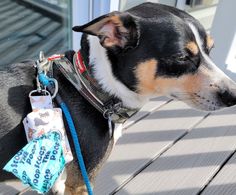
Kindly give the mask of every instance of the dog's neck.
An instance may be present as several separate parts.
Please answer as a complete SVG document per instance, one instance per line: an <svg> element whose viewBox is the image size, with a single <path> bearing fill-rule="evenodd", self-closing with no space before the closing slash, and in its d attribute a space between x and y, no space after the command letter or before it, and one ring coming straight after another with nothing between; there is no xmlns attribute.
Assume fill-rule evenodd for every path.
<svg viewBox="0 0 236 195"><path fill-rule="evenodd" d="M140 108L147 102L149 98L147 96L143 96L136 93L127 88L124 84L117 79L116 78L112 72L112 66L110 61L108 58L106 50L100 44L99 39L95 36L88 35L87 38L89 46L89 64L93 66L92 67L95 79L96 79L101 86L103 90L114 96L118 98L122 101L124 106L131 108Z"/></svg>

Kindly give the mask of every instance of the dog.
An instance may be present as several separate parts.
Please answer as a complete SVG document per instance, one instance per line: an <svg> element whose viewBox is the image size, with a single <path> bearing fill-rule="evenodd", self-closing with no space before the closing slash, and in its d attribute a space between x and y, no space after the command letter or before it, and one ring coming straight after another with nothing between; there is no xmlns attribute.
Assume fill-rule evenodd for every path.
<svg viewBox="0 0 236 195"><path fill-rule="evenodd" d="M83 33L81 41L81 52L83 56L83 60L91 66L93 76L103 90L121 100L124 106L130 108L141 108L150 98L158 96L166 96L180 100L197 109L208 111L212 111L236 105L236 84L219 69L210 58L209 54L214 45L214 41L205 31L201 24L191 16L183 11L165 5L150 3L143 3L124 12L113 12L102 16L82 26L75 26L72 30ZM31 90L35 89L35 71L33 66L28 63L11 64L6 70L0 72L1 97L0 150L0 181L11 179L12 175L2 170L3 166L9 161L11 157L27 143L23 129L22 120L30 110L28 95ZM89 176L92 183L99 170L105 162L112 150L114 140L110 139L107 119L85 99L63 75L55 66L53 75L59 84L59 93L70 109L77 131L81 146L83 155ZM62 179L54 186L54 194L86 194L86 190L75 158L66 168ZM71 62L74 54L72 50L64 53ZM70 143L74 154L73 144L68 133Z"/></svg>

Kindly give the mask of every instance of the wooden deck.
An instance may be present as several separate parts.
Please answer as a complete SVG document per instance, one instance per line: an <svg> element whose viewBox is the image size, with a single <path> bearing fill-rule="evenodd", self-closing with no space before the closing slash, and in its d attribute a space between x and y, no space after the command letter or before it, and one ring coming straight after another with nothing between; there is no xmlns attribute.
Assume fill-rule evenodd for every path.
<svg viewBox="0 0 236 195"><path fill-rule="evenodd" d="M110 194L123 195L169 195L173 194L186 195L194 194L235 195L236 193L236 109L233 108L214 113L207 113L194 110L181 102L168 100L163 98L159 98L151 101L135 116L128 121L123 136L117 143L109 159L98 176L95 184L94 195L106 195ZM18 183L2 183L0 186L0 195L8 195L15 194L25 188ZM23 195L31 195L37 193L32 192L28 192Z"/></svg>

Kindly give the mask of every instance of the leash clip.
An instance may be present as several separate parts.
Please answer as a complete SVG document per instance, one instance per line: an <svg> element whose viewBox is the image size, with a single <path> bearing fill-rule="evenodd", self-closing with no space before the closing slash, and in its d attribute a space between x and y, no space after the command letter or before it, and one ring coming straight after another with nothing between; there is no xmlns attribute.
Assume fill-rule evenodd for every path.
<svg viewBox="0 0 236 195"><path fill-rule="evenodd" d="M55 98L58 92L58 83L56 79L48 77L47 74L50 70L52 67L53 61L64 56L60 55L54 55L46 59L43 51L40 51L39 56L39 60L36 61L36 67L38 71L37 78L36 76L37 91L40 93L43 91L42 88L43 85L45 91L47 86L48 87L49 83L53 83L54 87L54 91L52 95L52 99Z"/></svg>
<svg viewBox="0 0 236 195"><path fill-rule="evenodd" d="M39 56L39 60L36 61L37 67L39 73L44 73L46 75L49 71L52 66L53 62L54 61L51 61L46 58L45 57L44 52L42 51L40 51Z"/></svg>
<svg viewBox="0 0 236 195"><path fill-rule="evenodd" d="M52 99L55 98L58 92L58 84L57 80L53 78L49 78L48 76L43 73L39 73L37 77L38 77L39 83L45 87L48 87L49 90L52 94L52 88L51 83L53 83L54 89L54 91L52 95Z"/></svg>

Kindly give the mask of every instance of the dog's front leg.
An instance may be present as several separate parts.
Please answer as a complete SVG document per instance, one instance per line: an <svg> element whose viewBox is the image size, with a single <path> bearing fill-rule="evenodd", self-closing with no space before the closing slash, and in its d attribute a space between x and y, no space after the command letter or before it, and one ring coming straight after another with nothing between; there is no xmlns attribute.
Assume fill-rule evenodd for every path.
<svg viewBox="0 0 236 195"><path fill-rule="evenodd" d="M87 189L84 183L80 170L76 161L74 160L68 164L66 168L67 178L65 184L65 195L88 195ZM93 178L90 178L90 181L93 188ZM93 173L95 174L90 173L90 174L95 176L97 174Z"/></svg>
<svg viewBox="0 0 236 195"><path fill-rule="evenodd" d="M75 186L72 188L68 186L66 186L65 191L65 195L88 195L87 189L85 185L81 185L83 186L77 186L77 187Z"/></svg>

